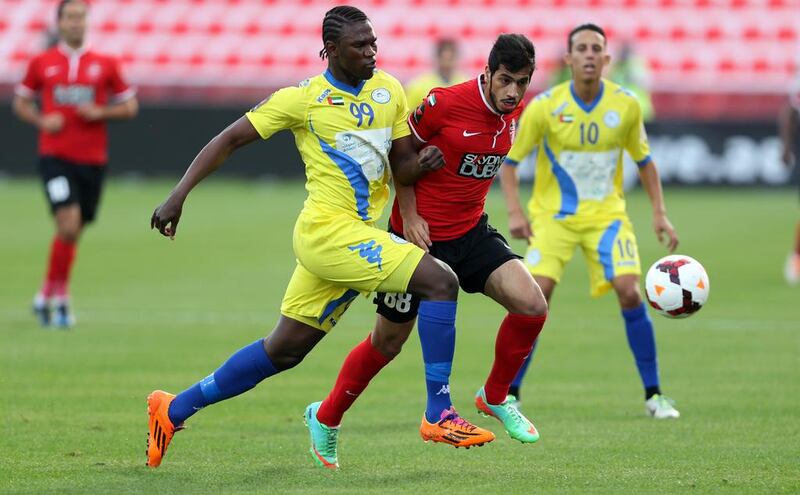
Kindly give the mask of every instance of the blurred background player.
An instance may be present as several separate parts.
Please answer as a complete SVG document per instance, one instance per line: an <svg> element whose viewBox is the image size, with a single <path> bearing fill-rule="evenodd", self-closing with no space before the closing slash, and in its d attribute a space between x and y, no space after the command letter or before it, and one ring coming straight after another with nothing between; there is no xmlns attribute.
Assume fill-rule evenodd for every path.
<svg viewBox="0 0 800 495"><path fill-rule="evenodd" d="M464 81L468 78L458 70L460 55L457 41L450 38L444 38L437 41L435 47L435 67L433 71L419 75L407 83L405 87L407 99L410 107L414 108L427 96L431 89L438 87L447 87Z"/></svg>
<svg viewBox="0 0 800 495"><path fill-rule="evenodd" d="M484 386L478 391L475 401L480 412L499 419L512 438L529 444L538 440L539 435L532 422L522 415L507 398L508 387L528 354L546 319L547 304L534 279L498 232L489 223L484 208L489 189L506 153L510 149L522 107L521 103L535 69L535 52L532 43L520 34L503 34L495 41L483 73L469 81L446 88L435 88L408 119L417 149L432 145L442 150L446 165L438 171L419 171L413 186L396 185L397 198L394 202L389 231L413 242L453 268L463 289L469 293L482 292L509 310L498 331L494 363ZM410 334L418 314L423 315L420 298L411 294L379 292L375 299L378 314L376 327L396 337L397 352ZM438 424L457 415L448 401L440 395L442 384L427 379L428 405L419 430L423 439L458 446L471 446L473 432L464 438L442 429ZM354 362L346 361L334 388L320 406L317 418L323 424L336 427L356 397L351 394L360 372ZM430 352L439 351L423 344L425 363L442 362ZM426 377L435 372L438 366L426 366ZM423 343L428 336L420 330ZM452 361L452 355L447 355L446 362Z"/></svg>
<svg viewBox="0 0 800 495"><path fill-rule="evenodd" d="M150 226L174 238L185 199L194 186L220 166L234 150L284 129L292 130L306 169L308 196L294 228L293 246L297 264L281 304L281 317L270 334L237 351L213 373L176 396L157 389L147 397L149 420L147 466L159 466L173 436L194 413L207 406L242 394L267 378L297 365L333 328L360 292L412 292L423 298L419 328L425 357L431 352L452 357L455 344L455 322L458 281L451 269L411 243L401 241L375 226L389 197L389 179L402 180L411 171L433 169L443 166L441 151L431 145L417 156L406 121L408 110L402 87L394 77L376 69L377 39L370 20L356 7L338 6L326 12L322 25L323 48L319 57L329 60L326 72L278 91L220 133L203 148L165 202L154 211ZM361 373L349 393L359 395L371 379L397 354L391 329L376 328L346 359ZM337 443L338 425L325 426L317 421L318 402L307 407L304 418L311 433L311 455L321 467L338 469ZM455 415L439 426L451 435L468 434L476 444L493 440L495 436ZM448 391L439 397L450 409L449 362L436 361L437 384Z"/></svg>
<svg viewBox="0 0 800 495"><path fill-rule="evenodd" d="M788 167L794 167L796 163L796 138L798 131L798 119L800 115L800 75L798 75L790 90L789 100L786 106L781 111L779 122L779 129L782 145L782 161ZM794 248L787 258L785 269L785 278L789 284L796 285L800 280L800 221L798 221L795 230Z"/></svg>
<svg viewBox="0 0 800 495"><path fill-rule="evenodd" d="M650 91L651 80L650 73L645 60L635 54L635 48L632 41L626 39L621 46L619 52L612 62L608 76L608 79L636 95L639 102L643 121L650 122L655 119L655 112Z"/></svg>
<svg viewBox="0 0 800 495"><path fill-rule="evenodd" d="M583 24L569 32L565 62L572 70L572 80L553 87L536 97L523 112L519 133L501 171L502 185L509 214L509 228L513 237L530 240L525 262L549 301L566 265L577 247L581 247L589 267L592 296L598 297L613 288L619 300L627 336L645 390L646 412L657 418L678 418L679 414L670 400L661 394L653 328L639 290L640 263L635 236L626 212L622 183L623 150L627 151L638 165L640 177L653 208L653 227L660 241L665 237L670 253L678 246L678 238L666 215L659 174L651 157L640 106L635 96L624 88L602 77L603 68L610 62L604 30L595 24ZM530 224L520 204L516 164L536 147L540 146L533 192L529 205ZM524 366L513 383L518 388L525 373Z"/></svg>
<svg viewBox="0 0 800 495"><path fill-rule="evenodd" d="M31 60L23 81L16 87L13 108L19 119L39 128L39 169L48 201L56 222L56 232L51 244L48 266L43 284L34 299L33 310L41 324L67 328L75 324L69 302L69 281L79 239L84 227L95 219L103 185L108 155L106 120L132 118L139 112L134 90L122 79L117 61L86 46L87 4L81 0L62 0L57 8L58 43ZM40 97L41 111L36 103L37 93Z"/></svg>

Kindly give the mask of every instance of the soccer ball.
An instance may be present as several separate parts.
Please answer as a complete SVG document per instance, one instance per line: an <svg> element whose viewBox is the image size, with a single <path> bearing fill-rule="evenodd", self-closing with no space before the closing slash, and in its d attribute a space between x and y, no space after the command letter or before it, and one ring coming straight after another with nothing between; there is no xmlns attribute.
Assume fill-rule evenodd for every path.
<svg viewBox="0 0 800 495"><path fill-rule="evenodd" d="M708 275L702 265L693 258L683 255L669 255L658 260L651 266L646 275L645 284L645 291L649 304L661 314L670 318L685 318L697 312L707 301L710 287Z"/></svg>

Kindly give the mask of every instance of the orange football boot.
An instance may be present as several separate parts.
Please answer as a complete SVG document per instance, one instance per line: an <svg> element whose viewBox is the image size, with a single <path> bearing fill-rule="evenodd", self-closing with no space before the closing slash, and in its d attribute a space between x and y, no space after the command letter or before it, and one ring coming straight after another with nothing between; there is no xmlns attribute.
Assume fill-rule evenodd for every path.
<svg viewBox="0 0 800 495"><path fill-rule="evenodd" d="M445 443L453 446L457 448L462 447L469 448L476 445L481 446L486 443L493 441L496 437L492 432L481 428L468 422L465 418L460 417L453 407L442 412L441 419L436 423L429 423L423 414L420 430L420 434L425 442L431 441Z"/></svg>
<svg viewBox="0 0 800 495"><path fill-rule="evenodd" d="M166 452L168 446L172 439L175 432L184 428L182 424L177 427L174 426L169 418L168 413L169 406L174 399L175 395L159 390L155 390L147 398L148 411L149 417L149 431L147 441L147 460L146 465L154 468L159 466Z"/></svg>

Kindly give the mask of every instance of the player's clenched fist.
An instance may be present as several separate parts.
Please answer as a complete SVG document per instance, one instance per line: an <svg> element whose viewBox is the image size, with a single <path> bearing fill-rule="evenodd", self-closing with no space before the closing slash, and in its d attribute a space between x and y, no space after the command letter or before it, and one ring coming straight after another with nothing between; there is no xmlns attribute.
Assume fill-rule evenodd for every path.
<svg viewBox="0 0 800 495"><path fill-rule="evenodd" d="M441 150L435 146L428 146L420 151L418 155L418 161L420 169L426 171L434 171L443 167L445 163L444 160L444 156Z"/></svg>
<svg viewBox="0 0 800 495"><path fill-rule="evenodd" d="M156 208L151 218L151 229L157 229L163 235L174 239L177 231L178 224L182 211L183 200L172 193L163 204Z"/></svg>

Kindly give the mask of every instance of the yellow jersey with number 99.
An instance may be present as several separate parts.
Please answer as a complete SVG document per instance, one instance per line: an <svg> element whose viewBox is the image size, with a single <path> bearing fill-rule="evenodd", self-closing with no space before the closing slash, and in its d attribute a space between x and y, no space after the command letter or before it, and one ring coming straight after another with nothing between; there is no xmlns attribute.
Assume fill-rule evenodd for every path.
<svg viewBox="0 0 800 495"><path fill-rule="evenodd" d="M533 195L529 203L530 216L551 215L558 219L601 219L625 215L625 203L623 189L623 149L627 151L640 168L650 162L649 145L638 101L634 94L617 84L603 78L600 91L594 101L587 104L578 97L570 80L538 95L527 107L521 117L516 139L504 163L514 166L538 146Z"/></svg>
<svg viewBox="0 0 800 495"><path fill-rule="evenodd" d="M280 89L245 115L262 138L266 139L279 130L290 129L294 135L297 148L305 165L307 197L303 213L335 215L345 213L365 221L373 221L380 217L389 197L388 183L391 177L388 156L393 140L409 135L410 131L407 125L408 109L404 92L399 82L387 73L376 70L372 78L355 87L335 79L329 71L304 81L297 86Z"/></svg>

